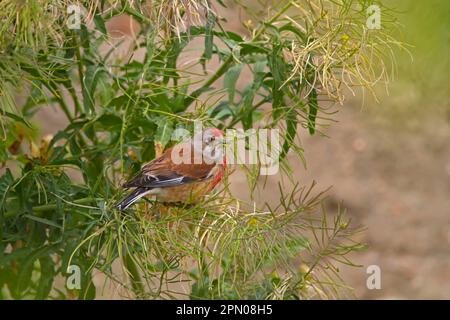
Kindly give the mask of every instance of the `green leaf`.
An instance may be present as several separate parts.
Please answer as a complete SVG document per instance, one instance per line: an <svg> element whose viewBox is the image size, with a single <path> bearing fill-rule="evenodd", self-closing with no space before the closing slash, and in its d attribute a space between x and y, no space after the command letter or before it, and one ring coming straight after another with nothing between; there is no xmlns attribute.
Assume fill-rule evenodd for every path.
<svg viewBox="0 0 450 320"><path fill-rule="evenodd" d="M240 51L240 55L244 56L258 53L262 54L266 54L270 52L270 50L259 45L251 43L241 43L240 46L241 47Z"/></svg>
<svg viewBox="0 0 450 320"><path fill-rule="evenodd" d="M216 20L216 16L211 12L209 12L208 15L206 22L205 29L205 42L204 47L205 45L204 55L203 53L204 58L208 60L211 59L213 50L213 30L215 26Z"/></svg>
<svg viewBox="0 0 450 320"><path fill-rule="evenodd" d="M285 89L281 88L285 81L286 77L286 64L283 60L281 55L283 46L279 45L273 48L273 50L268 56L268 64L271 71L272 76L273 80L272 85L272 100L273 98L272 107L272 115L275 121L278 121L280 117L285 106L284 101L284 90Z"/></svg>
<svg viewBox="0 0 450 320"><path fill-rule="evenodd" d="M252 127L254 121L253 116L254 109L253 106L253 102L256 95L263 83L264 78L266 74L265 69L267 65L267 61L263 60L258 62L254 64L253 73L253 80L252 84L247 87L244 91L245 91L243 99L243 103L241 111L243 115L242 122L244 129L248 129Z"/></svg>
<svg viewBox="0 0 450 320"><path fill-rule="evenodd" d="M246 130L252 127L253 121L252 112L253 102L256 92L255 88L251 85L250 85L245 92L243 99L242 109L241 111L243 115L242 119L242 123L245 130Z"/></svg>
<svg viewBox="0 0 450 320"><path fill-rule="evenodd" d="M214 107L208 110L208 115L212 118L214 118L223 121L230 117L234 116L235 115L235 111L233 106L227 101L223 101Z"/></svg>
<svg viewBox="0 0 450 320"><path fill-rule="evenodd" d="M31 220L47 225L52 226L59 229L62 229L62 226L57 224L55 222L48 219L39 217L29 214L24 214L23 216Z"/></svg>
<svg viewBox="0 0 450 320"><path fill-rule="evenodd" d="M157 126L157 131L155 137L155 141L157 141L161 143L164 148L170 141L172 136L173 130L173 122L165 118L160 118L157 122L158 128Z"/></svg>
<svg viewBox="0 0 450 320"><path fill-rule="evenodd" d="M222 7L227 8L227 7L222 0L216 0Z"/></svg>
<svg viewBox="0 0 450 320"><path fill-rule="evenodd" d="M106 35L107 33L107 32L104 20L101 14L96 14L94 18L94 22L97 28L102 34Z"/></svg>
<svg viewBox="0 0 450 320"><path fill-rule="evenodd" d="M307 36L298 28L291 25L293 24L289 23L285 25L277 29L280 33L283 31L289 31L293 33L299 37L302 41L306 43L307 39Z"/></svg>
<svg viewBox="0 0 450 320"><path fill-rule="evenodd" d="M184 100L188 93L187 94L189 87L190 84L188 80L187 82L182 85L175 93L175 95L171 102L172 108L175 114L176 113L182 112L186 110L186 106L184 104Z"/></svg>
<svg viewBox="0 0 450 320"><path fill-rule="evenodd" d="M80 27L81 27L79 33L81 41L81 46L84 48L85 52L89 52L90 50L90 35L89 31L84 23L82 23Z"/></svg>
<svg viewBox="0 0 450 320"><path fill-rule="evenodd" d="M5 111L2 109L0 109L0 115L5 116L11 119L21 123L25 125L29 128L32 128L31 124L24 118L18 115Z"/></svg>
<svg viewBox="0 0 450 320"><path fill-rule="evenodd" d="M97 66L93 65L88 65L86 69L84 80L84 87L82 88L82 92L84 104L84 111L88 114L95 113L95 92L97 84L98 83L97 78L103 70Z"/></svg>
<svg viewBox="0 0 450 320"><path fill-rule="evenodd" d="M21 296L26 290L28 288L32 285L31 279L35 261L40 258L47 255L52 249L53 251L54 246L44 246L32 251L29 255L25 257L23 263L21 263L18 275L16 287L16 292Z"/></svg>
<svg viewBox="0 0 450 320"><path fill-rule="evenodd" d="M4 174L0 177L0 208L3 208L5 204L6 200L6 198L10 189L14 183L14 177L13 177L10 169L6 167L6 170Z"/></svg>
<svg viewBox="0 0 450 320"><path fill-rule="evenodd" d="M54 267L54 263L50 256L45 256L39 259L40 269L40 276L37 288L36 295L36 299L42 300L47 299L50 293L56 273Z"/></svg>
<svg viewBox="0 0 450 320"><path fill-rule="evenodd" d="M85 300L91 300L95 299L96 295L96 288L93 282L90 274L88 274L83 277L86 280L82 281L82 289L80 293L79 298Z"/></svg>
<svg viewBox="0 0 450 320"><path fill-rule="evenodd" d="M0 162L2 163L6 162L9 158L8 143L7 145L6 141L1 141L0 139Z"/></svg>
<svg viewBox="0 0 450 320"><path fill-rule="evenodd" d="M237 64L229 69L225 74L224 77L224 86L225 88L228 92L228 101L233 104L234 104L234 97L236 90L236 83L240 75L241 71L243 67L243 64Z"/></svg>
<svg viewBox="0 0 450 320"><path fill-rule="evenodd" d="M122 125L122 118L114 114L106 113L105 113L98 117L96 123L100 124L102 128L113 131L113 130L121 127Z"/></svg>
<svg viewBox="0 0 450 320"><path fill-rule="evenodd" d="M173 79L178 79L179 75L176 66L178 58L182 51L186 46L189 43L187 35L181 37L176 39L176 41L171 48L167 53L166 58L166 65L163 72L163 83L167 85L171 76Z"/></svg>
<svg viewBox="0 0 450 320"><path fill-rule="evenodd" d="M130 98L125 94L114 98L108 103L107 108L112 107L116 108L120 108L127 104Z"/></svg>
<svg viewBox="0 0 450 320"><path fill-rule="evenodd" d="M287 113L286 118L286 133L284 139L284 141L280 155L280 160L284 159L286 156L295 138L297 131L297 116L295 110L296 109L292 109Z"/></svg>
<svg viewBox="0 0 450 320"><path fill-rule="evenodd" d="M315 132L316 119L318 110L317 92L315 88L313 88L308 96L308 105L309 109L308 116L308 126L309 132L312 136Z"/></svg>

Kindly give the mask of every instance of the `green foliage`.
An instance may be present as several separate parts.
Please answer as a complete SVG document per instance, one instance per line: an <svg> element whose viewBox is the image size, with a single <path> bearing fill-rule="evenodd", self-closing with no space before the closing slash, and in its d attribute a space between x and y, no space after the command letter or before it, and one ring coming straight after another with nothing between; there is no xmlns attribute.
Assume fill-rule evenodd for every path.
<svg viewBox="0 0 450 320"><path fill-rule="evenodd" d="M341 101L341 86L372 86L370 63L383 63L380 44L390 44L381 32L365 30L365 12L358 1L327 2L315 1L274 1L264 18L254 16L246 36L229 31L220 15L202 1L156 1L151 13L140 1L104 1L96 5L85 3L94 21L76 31L66 28L66 1L59 1L57 20L49 9L50 1L34 0L29 8L17 7L14 1L1 1L2 38L0 44L0 91L3 138L0 144L0 160L10 166L0 179L1 196L0 233L0 298L94 298L100 293L91 280L96 272L101 271L112 281L121 285L122 294L142 298L284 298L289 299L340 297L348 294L338 275L337 263L351 264L345 254L363 247L350 239L354 232L342 218L342 212L335 212L332 226L322 206L322 194L312 195L311 189L297 188L290 194L280 194L280 206L248 212L242 203L221 190L199 205L188 207L163 207L156 203L139 205L125 213L118 213L112 206L121 196L119 187L121 181L138 170L141 164L154 158L159 146L168 146L173 129L182 125L190 129L194 119L223 128L233 128L240 125L245 129L257 127L282 128L284 141L281 157L285 159L289 150L302 155L295 139L302 125L313 135L319 128L321 99ZM123 12L139 23L139 32L133 39L126 59L118 59L117 46L107 34L106 23ZM67 119L67 126L36 145L36 131L35 112L52 106L60 108ZM82 271L81 290L69 290L55 283L56 276L66 276L68 265L78 265ZM205 40L194 64L182 68L179 62L197 37ZM14 100L14 87L21 87L26 101L17 106ZM245 70L252 74L243 89L237 85ZM200 74L191 70L196 65L203 67ZM139 51L145 52L141 59L133 56ZM211 73L214 60L220 64ZM18 11L20 20L12 19ZM81 178L72 177L75 171Z"/></svg>

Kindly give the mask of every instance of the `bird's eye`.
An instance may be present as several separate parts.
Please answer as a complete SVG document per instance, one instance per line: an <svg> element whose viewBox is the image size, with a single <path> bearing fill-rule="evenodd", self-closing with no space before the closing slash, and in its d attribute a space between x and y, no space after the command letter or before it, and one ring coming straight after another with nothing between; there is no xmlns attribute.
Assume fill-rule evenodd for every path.
<svg viewBox="0 0 450 320"><path fill-rule="evenodd" d="M215 140L215 136L211 136L210 139L211 142Z"/></svg>

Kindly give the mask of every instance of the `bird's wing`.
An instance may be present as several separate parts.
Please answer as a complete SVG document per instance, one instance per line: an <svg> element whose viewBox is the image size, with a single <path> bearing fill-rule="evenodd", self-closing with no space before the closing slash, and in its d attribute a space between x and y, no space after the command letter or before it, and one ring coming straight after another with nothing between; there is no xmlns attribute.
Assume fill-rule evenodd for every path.
<svg viewBox="0 0 450 320"><path fill-rule="evenodd" d="M122 186L126 188L141 187L152 188L174 186L192 182L204 180L212 177L213 170L216 165L215 163L209 164L205 163L195 164L187 164L183 163L179 164L174 164L171 160L171 149L168 149L162 156L154 160L142 167L141 171L129 181Z"/></svg>

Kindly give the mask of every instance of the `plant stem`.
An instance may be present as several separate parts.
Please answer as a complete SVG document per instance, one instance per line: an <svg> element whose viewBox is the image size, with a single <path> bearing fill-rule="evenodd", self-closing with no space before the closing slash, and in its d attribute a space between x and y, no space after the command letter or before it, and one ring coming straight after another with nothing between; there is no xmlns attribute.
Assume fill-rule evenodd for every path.
<svg viewBox="0 0 450 320"><path fill-rule="evenodd" d="M253 39L254 40L256 40L264 31L266 27L266 24L271 24L274 22L292 6L292 4L290 0L282 9L264 24L261 27L255 35Z"/></svg>
<svg viewBox="0 0 450 320"><path fill-rule="evenodd" d="M56 89L55 92L57 96L56 98L62 109L69 121L69 122L73 122L73 117L66 102L65 101L61 91L58 89Z"/></svg>
<svg viewBox="0 0 450 320"><path fill-rule="evenodd" d="M83 69L82 61L81 56L80 46L77 40L77 35L74 31L73 36L73 40L75 48L75 53L77 60L78 71L80 83L82 90L85 90L84 82ZM81 110L77 110L82 114Z"/></svg>
<svg viewBox="0 0 450 320"><path fill-rule="evenodd" d="M227 124L227 128L232 128L240 121L241 121L244 115L245 114L241 113L236 116L236 117L228 126ZM267 102L269 102L271 101L266 98L265 98L253 106L249 112L252 112L259 108L261 105Z"/></svg>
<svg viewBox="0 0 450 320"><path fill-rule="evenodd" d="M132 259L129 253L127 253L123 258L123 262L125 267L129 273L129 276L134 293L135 291L136 298L138 298L138 294L145 292L144 289L141 278L137 269L136 265Z"/></svg>
<svg viewBox="0 0 450 320"><path fill-rule="evenodd" d="M192 104L194 100L195 100L200 96L203 91L211 85L218 79L231 67L233 60L233 56L230 52L230 54L224 62L220 67L203 85L203 86L193 92L186 98L184 102L185 108Z"/></svg>
<svg viewBox="0 0 450 320"><path fill-rule="evenodd" d="M57 204L53 203L51 204L39 205L32 208L32 212L36 213L36 216L41 216L43 212L52 210L56 209L56 205ZM73 203L76 204L87 204L92 202L97 199L89 197L87 198L83 198L74 200ZM9 218L14 216L19 212L13 211L6 211L4 215L5 218Z"/></svg>
<svg viewBox="0 0 450 320"><path fill-rule="evenodd" d="M76 114L82 114L82 109L79 100L73 87L72 85L68 90L73 100L75 106Z"/></svg>

